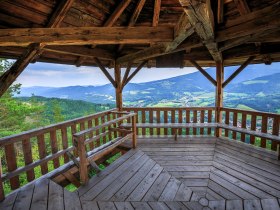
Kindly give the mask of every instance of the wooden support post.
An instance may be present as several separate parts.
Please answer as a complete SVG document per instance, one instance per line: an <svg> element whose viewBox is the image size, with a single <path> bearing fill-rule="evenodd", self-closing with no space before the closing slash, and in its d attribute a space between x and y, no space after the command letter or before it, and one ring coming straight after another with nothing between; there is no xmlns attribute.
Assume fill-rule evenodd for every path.
<svg viewBox="0 0 280 210"><path fill-rule="evenodd" d="M78 154L80 161L79 167L80 177L80 181L82 185L85 185L88 181L88 173L86 152L85 145L85 139L82 135L82 137L78 137L74 136L74 140L75 146L77 149Z"/></svg>
<svg viewBox="0 0 280 210"><path fill-rule="evenodd" d="M0 157L0 202L4 200L5 198L4 190L3 186L2 177L2 166L1 162L2 164L1 159L1 155Z"/></svg>
<svg viewBox="0 0 280 210"><path fill-rule="evenodd" d="M221 109L223 106L223 88L222 86L224 78L224 69L223 62L216 62L216 79L217 83L216 90L216 123L221 123L222 121L222 116ZM222 133L222 129L221 128L217 128L216 131L216 137L220 137Z"/></svg>
<svg viewBox="0 0 280 210"><path fill-rule="evenodd" d="M115 87L116 91L116 107L120 112L122 109L122 90L121 73L121 69L120 65L115 64L115 77L116 89Z"/></svg>
<svg viewBox="0 0 280 210"><path fill-rule="evenodd" d="M132 139L133 148L135 149L137 145L137 139L136 134L137 130L136 126L137 112L136 115L135 114L132 118L132 130L133 134Z"/></svg>

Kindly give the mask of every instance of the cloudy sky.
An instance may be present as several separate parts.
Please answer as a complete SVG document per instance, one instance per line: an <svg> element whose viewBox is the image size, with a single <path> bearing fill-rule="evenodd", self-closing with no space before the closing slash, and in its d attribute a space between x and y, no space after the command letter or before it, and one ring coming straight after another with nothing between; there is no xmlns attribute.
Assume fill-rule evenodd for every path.
<svg viewBox="0 0 280 210"><path fill-rule="evenodd" d="M109 83L108 79L104 75L99 68L91 67L77 67L69 65L52 64L44 63L37 63L33 64L30 64L18 78L16 82L21 83L23 87L36 86L59 87L71 86L80 85L84 86L91 85L103 85ZM144 68L130 81L133 83L138 83L145 82L173 77L190 73L197 71L195 68L185 68L181 69L177 68L172 69L168 68L159 69L151 68ZM111 74L113 74L113 69L108 69ZM122 72L124 75L124 68Z"/></svg>

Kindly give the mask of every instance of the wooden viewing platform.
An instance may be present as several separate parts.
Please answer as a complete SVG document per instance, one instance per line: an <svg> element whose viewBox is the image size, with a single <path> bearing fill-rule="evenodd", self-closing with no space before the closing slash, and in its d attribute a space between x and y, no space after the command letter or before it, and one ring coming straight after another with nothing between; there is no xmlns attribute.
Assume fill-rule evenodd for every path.
<svg viewBox="0 0 280 210"><path fill-rule="evenodd" d="M101 172L89 180L88 184L71 193L52 181L45 179L27 185L8 196L0 205L1 209L92 209L175 209L191 209L195 210L204 209L249 209L280 209L280 163L277 159L277 153L261 149L255 149L253 146L234 141L204 136L206 137L190 137L180 138L175 143L172 137L161 137L139 138L139 148L130 150Z"/></svg>

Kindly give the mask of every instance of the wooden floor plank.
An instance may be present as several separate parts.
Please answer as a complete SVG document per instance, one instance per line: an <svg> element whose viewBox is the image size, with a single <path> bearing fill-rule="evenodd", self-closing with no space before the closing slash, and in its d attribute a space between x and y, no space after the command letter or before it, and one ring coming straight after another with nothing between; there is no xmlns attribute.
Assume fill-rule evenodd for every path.
<svg viewBox="0 0 280 210"><path fill-rule="evenodd" d="M30 209L33 210L38 210L38 209L42 210L47 209L48 198L49 184L49 179L42 179L35 183L33 196L31 205Z"/></svg>
<svg viewBox="0 0 280 210"><path fill-rule="evenodd" d="M144 154L140 151L132 155L127 162L119 167L110 174L110 176L108 176L103 179L99 182L93 186L91 186L92 188L83 195L82 198L85 200L92 200L101 192L106 188L119 176L128 168L132 165L137 162L137 160Z"/></svg>
<svg viewBox="0 0 280 210"><path fill-rule="evenodd" d="M154 161L150 159L144 165L138 172L135 176L134 176L118 191L111 199L111 200L116 201L125 201L130 194L138 185L141 181L149 172L154 166L156 164L155 161Z"/></svg>
<svg viewBox="0 0 280 210"><path fill-rule="evenodd" d="M81 200L82 208L84 210L99 210L99 208L97 202L93 201L87 201Z"/></svg>
<svg viewBox="0 0 280 210"><path fill-rule="evenodd" d="M116 206L117 210L134 210L134 209L130 202L114 202L115 206Z"/></svg>
<svg viewBox="0 0 280 210"><path fill-rule="evenodd" d="M188 209L193 210L202 210L203 208L203 206L197 202L182 202Z"/></svg>
<svg viewBox="0 0 280 210"><path fill-rule="evenodd" d="M135 210L152 210L152 209L148 204L147 202L131 202L131 203Z"/></svg>
<svg viewBox="0 0 280 210"><path fill-rule="evenodd" d="M183 161L179 160L173 161L164 161L158 160L157 162L162 166L210 166L212 165L212 161Z"/></svg>
<svg viewBox="0 0 280 210"><path fill-rule="evenodd" d="M51 181L49 183L49 189L48 206L48 210L59 210L64 209L63 194L64 192L62 187L55 183Z"/></svg>
<svg viewBox="0 0 280 210"><path fill-rule="evenodd" d="M213 156L211 155L207 156L207 155L194 156L186 155L185 156L175 155L170 156L166 155L162 156L158 155L153 155L155 156L150 155L150 157L154 159L156 161L179 161L177 160L184 161L209 161L213 160Z"/></svg>
<svg viewBox="0 0 280 210"><path fill-rule="evenodd" d="M19 210L26 209L30 209L32 198L34 190L34 184L29 184L24 187L19 190L21 191L19 191L16 199L14 205L13 210Z"/></svg>
<svg viewBox="0 0 280 210"><path fill-rule="evenodd" d="M142 157L138 159L136 163L134 164L129 168L122 174L117 178L103 191L95 198L95 200L104 201L110 200L111 197L134 175L139 169L140 168L146 163L149 158L147 155L143 155Z"/></svg>
<svg viewBox="0 0 280 210"><path fill-rule="evenodd" d="M207 187L208 185L208 181L210 180L206 179L180 179L185 185L191 187L189 186L196 187L194 186L199 187Z"/></svg>
<svg viewBox="0 0 280 210"><path fill-rule="evenodd" d="M201 179L209 179L209 175L210 176L208 171L204 172L188 171L169 171L170 174L178 179L196 179L194 178Z"/></svg>
<svg viewBox="0 0 280 210"><path fill-rule="evenodd" d="M17 197L18 191L14 191L16 192L13 192L6 197L4 201L0 202L0 209L11 210L13 209L14 204Z"/></svg>
<svg viewBox="0 0 280 210"><path fill-rule="evenodd" d="M106 166L106 170L101 171L98 175L93 178L91 178L87 184L78 188L79 195L81 196L86 193L86 192L92 188L92 186L99 182L103 179L109 175L115 170L123 164L126 164L126 162L131 156L137 152L139 151L137 150L131 149L126 153L111 164L107 167Z"/></svg>
<svg viewBox="0 0 280 210"><path fill-rule="evenodd" d="M174 201L190 201L193 191L187 186L183 183L182 182L175 196Z"/></svg>
<svg viewBox="0 0 280 210"><path fill-rule="evenodd" d="M146 193L155 181L163 169L160 165L156 164L147 175L139 184L135 190L128 196L127 201L141 201L143 197L144 197Z"/></svg>
<svg viewBox="0 0 280 210"><path fill-rule="evenodd" d="M171 177L171 175L167 172L164 170L163 170L151 187L146 194L142 200L143 201L158 201L159 198L162 192L166 186L168 182Z"/></svg>
<svg viewBox="0 0 280 210"><path fill-rule="evenodd" d="M209 180L208 187L208 188L212 190L218 194L225 199L241 199L241 198L237 196L237 195L220 185L212 180ZM216 180L219 181L219 179Z"/></svg>
<svg viewBox="0 0 280 210"><path fill-rule="evenodd" d="M114 204L113 202L107 202L109 201L103 202L104 201L101 201L97 202L100 209L101 210L117 210L117 209Z"/></svg>
<svg viewBox="0 0 280 210"><path fill-rule="evenodd" d="M209 182L212 180L209 180L206 194L206 198L209 200L224 200L225 198L220 195L212 190L212 189L209 188Z"/></svg>
<svg viewBox="0 0 280 210"><path fill-rule="evenodd" d="M149 206L154 210L170 210L170 208L168 208L168 206L163 202L148 202Z"/></svg>
<svg viewBox="0 0 280 210"><path fill-rule="evenodd" d="M211 209L224 210L225 210L226 205L225 200L221 200L217 201L209 201L209 206Z"/></svg>
<svg viewBox="0 0 280 210"><path fill-rule="evenodd" d="M278 202L277 199L262 199L261 202L262 207L264 210L267 209L276 210L280 210L280 207Z"/></svg>
<svg viewBox="0 0 280 210"><path fill-rule="evenodd" d="M64 189L64 202L65 210L71 209L72 210L81 210L82 208L80 200L77 192L69 192L68 190Z"/></svg>
<svg viewBox="0 0 280 210"><path fill-rule="evenodd" d="M226 203L226 210L243 210L243 203L241 199L239 200L227 200Z"/></svg>
<svg viewBox="0 0 280 210"><path fill-rule="evenodd" d="M262 209L261 205L260 200L244 200L244 210L262 210Z"/></svg>
<svg viewBox="0 0 280 210"><path fill-rule="evenodd" d="M171 177L162 193L159 199L159 201L173 201L179 188L181 184L181 182L175 178L173 177Z"/></svg>
<svg viewBox="0 0 280 210"><path fill-rule="evenodd" d="M172 210L188 210L188 209L184 204L180 202L170 201L166 201L165 204Z"/></svg>

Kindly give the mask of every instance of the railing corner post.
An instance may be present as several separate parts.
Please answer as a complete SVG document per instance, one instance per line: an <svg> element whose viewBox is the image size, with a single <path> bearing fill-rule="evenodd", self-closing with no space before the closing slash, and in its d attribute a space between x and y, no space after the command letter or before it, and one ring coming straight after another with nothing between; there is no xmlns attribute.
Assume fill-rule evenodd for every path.
<svg viewBox="0 0 280 210"><path fill-rule="evenodd" d="M86 154L85 144L85 140L84 136L80 137L74 136L74 140L75 146L77 149L78 154L80 161L80 165L79 169L80 175L80 181L82 185L88 184L87 183L89 178L88 177L87 159Z"/></svg>

